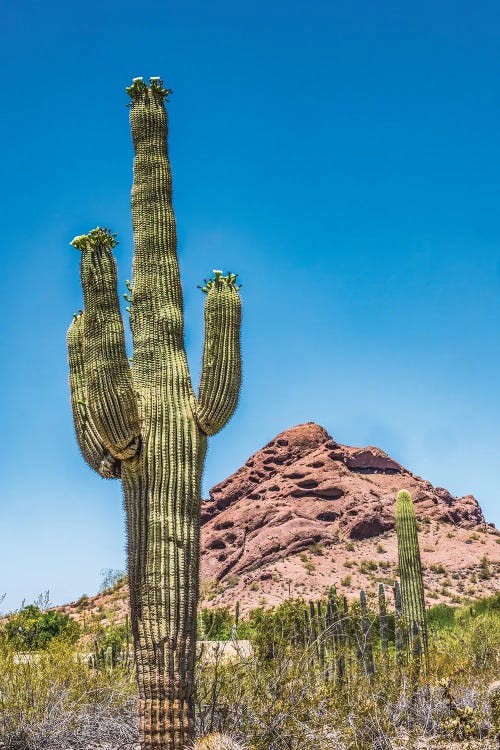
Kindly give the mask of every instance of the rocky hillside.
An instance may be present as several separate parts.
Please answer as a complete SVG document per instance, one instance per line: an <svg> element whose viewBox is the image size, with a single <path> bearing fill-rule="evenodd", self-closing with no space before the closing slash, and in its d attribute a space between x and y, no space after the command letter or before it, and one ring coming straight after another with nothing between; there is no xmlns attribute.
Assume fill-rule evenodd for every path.
<svg viewBox="0 0 500 750"><path fill-rule="evenodd" d="M420 525L420 538L428 605L440 601L457 602L463 598L489 594L498 589L500 580L500 533L486 523L479 505L472 495L456 499L447 491L413 474L376 447L356 448L336 443L320 425L309 423L286 430L248 459L244 466L212 489L202 508L202 552L201 593L203 606L232 606L239 600L243 612L254 606L277 604L290 596L321 597L333 583L347 597L355 597L361 586L374 593L378 581L389 582L394 578L397 555L394 512L395 498L400 488L411 491ZM123 618L125 589L118 587L115 591L89 599L90 608L95 612ZM76 604L64 608L79 617Z"/></svg>

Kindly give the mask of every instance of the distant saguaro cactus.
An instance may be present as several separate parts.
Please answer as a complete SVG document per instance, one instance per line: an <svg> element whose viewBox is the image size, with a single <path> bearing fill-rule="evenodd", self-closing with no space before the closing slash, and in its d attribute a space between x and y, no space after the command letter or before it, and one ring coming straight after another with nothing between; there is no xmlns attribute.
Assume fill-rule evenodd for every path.
<svg viewBox="0 0 500 750"><path fill-rule="evenodd" d="M417 524L410 492L403 490L398 493L396 504L396 526L398 545L398 562L401 585L402 608L406 631L411 638L415 631L422 642L422 652L427 660L428 645L423 580L418 539ZM417 624L417 629L413 628L413 623Z"/></svg>
<svg viewBox="0 0 500 750"><path fill-rule="evenodd" d="M227 423L237 405L241 376L239 333L241 306L235 275L214 270L214 277L205 282L205 340L198 398L193 392L184 348L182 291L176 248L176 229L172 201L171 173L167 149L167 115L164 103L170 92L157 77L150 79L150 86L137 78L127 90L131 100L130 120L135 151L132 209L135 248L132 285L127 282L130 320L134 350L131 366L127 356L117 285L117 272L113 252L116 240L109 230L97 228L71 242L81 253L81 275L85 310L76 315L68 334L71 396L76 433L83 456L102 477L122 479L127 520L130 605L139 694L139 734L142 750L182 750L194 742L194 671L198 591L200 486L207 436L215 434Z"/></svg>
<svg viewBox="0 0 500 750"><path fill-rule="evenodd" d="M359 646L361 659L365 672L369 677L373 676L375 672L372 641L371 624L368 613L366 593L362 588L359 594L361 619L361 633L362 637Z"/></svg>
<svg viewBox="0 0 500 750"><path fill-rule="evenodd" d="M387 609L384 585L379 582L378 589L379 619L379 631L381 647L381 651L384 658L387 656L388 650L388 626Z"/></svg>
<svg viewBox="0 0 500 750"><path fill-rule="evenodd" d="M395 645L396 666L400 672L403 665L404 631L403 614L402 609L401 592L399 582L396 580L393 587L395 610L395 617L394 619L395 629L394 635Z"/></svg>

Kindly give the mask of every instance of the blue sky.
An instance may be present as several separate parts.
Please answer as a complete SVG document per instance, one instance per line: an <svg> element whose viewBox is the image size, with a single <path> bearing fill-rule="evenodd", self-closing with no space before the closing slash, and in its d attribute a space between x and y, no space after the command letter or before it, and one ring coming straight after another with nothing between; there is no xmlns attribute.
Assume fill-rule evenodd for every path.
<svg viewBox="0 0 500 750"><path fill-rule="evenodd" d="M119 233L117 256L123 292L133 252L129 204L132 160L125 89L133 76L161 75L174 92L170 106L170 149L186 310L186 340L194 381L198 378L202 344L202 295L195 287L215 267L239 271L244 287L244 384L239 409L228 427L210 442L204 493L279 431L310 419L323 424L336 440L355 445L377 444L413 471L457 495L474 493L489 520L500 524L496 470L498 466L499 262L499 11L496 2L258 1L248 4L214 1L40 3L3 0L0 56L5 75L0 132L2 143L2 333L0 340L2 408L0 532L0 591L8 592L3 608L11 609L48 588L55 604L97 591L102 567L123 568L125 535L119 483L102 481L82 463L74 437L68 397L65 334L73 311L81 307L77 253L67 243L100 223Z"/></svg>

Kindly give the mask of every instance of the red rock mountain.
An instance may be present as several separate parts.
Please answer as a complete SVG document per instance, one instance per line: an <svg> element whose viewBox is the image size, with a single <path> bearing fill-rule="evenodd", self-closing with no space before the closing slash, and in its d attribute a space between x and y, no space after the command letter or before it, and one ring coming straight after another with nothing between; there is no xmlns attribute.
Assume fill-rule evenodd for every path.
<svg viewBox="0 0 500 750"><path fill-rule="evenodd" d="M377 447L355 448L336 443L320 425L309 423L286 430L248 459L244 466L212 489L202 508L202 592L211 603L224 604L240 599L245 609L257 601L268 604L276 603L290 593L320 596L333 583L355 594L357 584L373 588L377 580L390 578L397 560L394 511L397 492L406 488L412 495L417 516L422 523L422 554L435 569L456 574L457 568L479 568L482 558L491 558L489 573L493 578L500 552L498 532L486 525L481 509L472 495L456 499L448 491L412 474ZM459 580L445 576L447 583L440 585L437 597L460 596Z"/></svg>
<svg viewBox="0 0 500 750"><path fill-rule="evenodd" d="M454 602L492 593L500 587L500 533L486 524L477 500L471 495L456 499L447 491L413 474L377 447L356 448L338 444L316 423L307 423L283 432L255 454L236 472L210 490L210 497L202 503L201 606L232 606L239 600L243 612L254 606L277 604L290 596L321 597L333 583L346 597L356 597L361 587L374 594L379 581L389 583L394 579L397 557L394 510L397 491L407 489L412 495L420 527L419 536L428 605L440 601ZM90 599L91 608L122 619L125 609L125 588ZM77 612L72 604L65 611Z"/></svg>

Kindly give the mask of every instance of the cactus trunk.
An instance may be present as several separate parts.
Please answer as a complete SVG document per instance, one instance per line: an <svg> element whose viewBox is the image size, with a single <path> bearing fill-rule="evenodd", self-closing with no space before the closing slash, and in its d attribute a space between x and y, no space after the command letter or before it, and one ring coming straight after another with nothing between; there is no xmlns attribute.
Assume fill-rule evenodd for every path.
<svg viewBox="0 0 500 750"><path fill-rule="evenodd" d="M143 749L183 748L193 738L194 722L192 694L196 639L196 617L198 593L200 473L196 468L202 461L206 440L187 419L183 421L158 420L150 435L144 435L141 458L122 469L128 532L128 568L132 625L140 703L140 741ZM183 447L182 460L162 460L162 433L168 436L168 426L172 431L179 430L179 444ZM172 434L169 443L174 446Z"/></svg>
<svg viewBox="0 0 500 750"><path fill-rule="evenodd" d="M401 591L403 618L406 632L411 640L415 622L421 641L423 655L427 660L428 646L424 591L416 517L411 496L408 492L403 490L398 493L396 504L396 526L398 545L398 562L401 585Z"/></svg>
<svg viewBox="0 0 500 750"><path fill-rule="evenodd" d="M72 242L82 253L81 273L86 312L76 317L68 335L70 358L70 377L75 427L82 452L94 469L104 476L122 477L127 521L130 608L139 694L139 736L142 750L183 750L194 742L194 710L193 699L198 589L200 486L208 435L214 434L224 426L236 407L241 376L239 345L240 301L234 275L215 272L215 278L205 283L205 342L199 397L193 393L184 347L182 291L177 255L170 166L167 149L167 114L163 102L168 93L158 79L151 79L150 87L137 78L127 91L132 99L130 118L135 151L132 208L135 249L129 311L134 350L132 367L127 360L116 283L116 266L113 256L114 236L99 228Z"/></svg>

